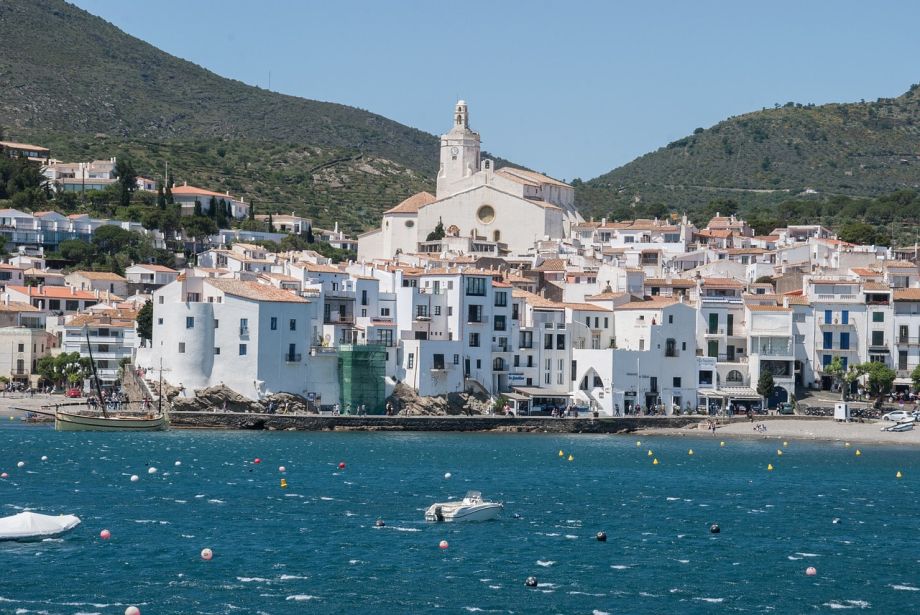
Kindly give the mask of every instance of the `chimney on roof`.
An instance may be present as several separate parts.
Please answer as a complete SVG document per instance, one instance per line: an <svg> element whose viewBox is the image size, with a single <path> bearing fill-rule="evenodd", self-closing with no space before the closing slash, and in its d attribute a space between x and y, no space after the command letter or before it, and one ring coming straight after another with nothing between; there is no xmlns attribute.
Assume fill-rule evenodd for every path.
<svg viewBox="0 0 920 615"><path fill-rule="evenodd" d="M39 294L43 294L44 286L43 282L38 285L38 290Z"/></svg>
<svg viewBox="0 0 920 615"><path fill-rule="evenodd" d="M73 286L70 287L71 295L74 296L75 294L76 288Z"/></svg>
<svg viewBox="0 0 920 615"><path fill-rule="evenodd" d="M182 185L186 186L188 185L187 181L184 181L184 184Z"/></svg>
<svg viewBox="0 0 920 615"><path fill-rule="evenodd" d="M99 299L99 290L95 288L94 293L95 298Z"/></svg>

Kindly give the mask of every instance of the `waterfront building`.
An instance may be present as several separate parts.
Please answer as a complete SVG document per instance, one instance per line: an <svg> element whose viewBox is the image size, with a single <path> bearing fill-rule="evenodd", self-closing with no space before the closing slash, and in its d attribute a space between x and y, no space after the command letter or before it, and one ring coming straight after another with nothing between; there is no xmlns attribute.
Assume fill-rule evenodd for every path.
<svg viewBox="0 0 920 615"><path fill-rule="evenodd" d="M57 335L61 352L69 353L76 352L82 357L89 358L91 353L101 385L107 387L115 385L120 377L119 370L123 363L133 363L134 356L140 342L136 332L136 312L132 310L106 309L95 313L87 313L56 319L48 325L49 330Z"/></svg>
<svg viewBox="0 0 920 615"><path fill-rule="evenodd" d="M54 347L54 337L41 328L22 326L0 326L0 375L7 377L10 381L28 386L37 386L39 377L37 370L38 359L49 355ZM0 316L4 312L0 310Z"/></svg>

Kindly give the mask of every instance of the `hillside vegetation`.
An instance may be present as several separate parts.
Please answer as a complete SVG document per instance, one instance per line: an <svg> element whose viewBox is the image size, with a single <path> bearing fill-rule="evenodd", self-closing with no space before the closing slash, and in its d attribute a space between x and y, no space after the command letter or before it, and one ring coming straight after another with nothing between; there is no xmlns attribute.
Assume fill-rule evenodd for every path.
<svg viewBox="0 0 920 615"><path fill-rule="evenodd" d="M920 88L915 85L902 96L870 102L815 106L794 103L730 118L708 129L699 128L687 136L608 173L577 186L580 207L586 216L631 217L635 212L662 211L698 212L715 199L730 199L738 203L742 212L753 212L800 196L827 201L835 196L872 197L920 186Z"/></svg>

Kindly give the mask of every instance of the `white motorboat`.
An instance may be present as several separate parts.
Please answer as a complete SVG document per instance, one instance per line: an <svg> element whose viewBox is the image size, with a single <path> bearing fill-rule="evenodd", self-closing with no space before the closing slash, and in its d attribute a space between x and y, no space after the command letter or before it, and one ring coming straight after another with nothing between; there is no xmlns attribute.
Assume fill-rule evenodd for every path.
<svg viewBox="0 0 920 615"><path fill-rule="evenodd" d="M23 512L9 517L0 518L0 540L18 540L22 541L43 539L58 536L67 532L80 524L81 520L73 515L62 515L56 516L46 515L30 512Z"/></svg>
<svg viewBox="0 0 920 615"><path fill-rule="evenodd" d="M469 491L461 501L452 501L432 504L425 512L425 521L438 522L469 521L482 521L495 519L503 508L503 503L484 500L479 491Z"/></svg>

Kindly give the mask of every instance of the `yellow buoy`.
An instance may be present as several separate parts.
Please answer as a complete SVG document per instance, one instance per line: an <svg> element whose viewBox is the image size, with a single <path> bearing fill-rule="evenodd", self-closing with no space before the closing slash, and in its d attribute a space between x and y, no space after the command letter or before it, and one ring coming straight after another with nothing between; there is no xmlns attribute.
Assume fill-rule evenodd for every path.
<svg viewBox="0 0 920 615"><path fill-rule="evenodd" d="M283 477L280 481L280 486L281 488L285 488L287 487L287 483L285 478L284 480Z"/></svg>
<svg viewBox="0 0 920 615"><path fill-rule="evenodd" d="M858 448L855 452L856 457L861 455L861 452Z"/></svg>
<svg viewBox="0 0 920 615"><path fill-rule="evenodd" d="M689 449L688 454L692 456L694 454L692 449Z"/></svg>
<svg viewBox="0 0 920 615"><path fill-rule="evenodd" d="M783 453L781 449L777 449L777 454L778 456L782 456Z"/></svg>
<svg viewBox="0 0 920 615"><path fill-rule="evenodd" d="M896 475L896 478L902 478L902 474L901 471L898 471Z"/></svg>
<svg viewBox="0 0 920 615"><path fill-rule="evenodd" d="M725 446L725 442L723 441L720 442L720 447L724 447Z"/></svg>
<svg viewBox="0 0 920 615"><path fill-rule="evenodd" d="M775 468L771 465L773 464L768 464L767 469L769 471L771 471Z"/></svg>
<svg viewBox="0 0 920 615"><path fill-rule="evenodd" d="M573 461L573 455L570 454L568 457L568 461Z"/></svg>
<svg viewBox="0 0 920 615"><path fill-rule="evenodd" d="M563 450L559 450L558 456L563 457L564 455L564 454Z"/></svg>
<svg viewBox="0 0 920 615"><path fill-rule="evenodd" d="M650 450L648 450L647 456L653 456L653 452Z"/></svg>
<svg viewBox="0 0 920 615"><path fill-rule="evenodd" d="M656 457L654 460L653 458L653 465L658 465L659 463Z"/></svg>

